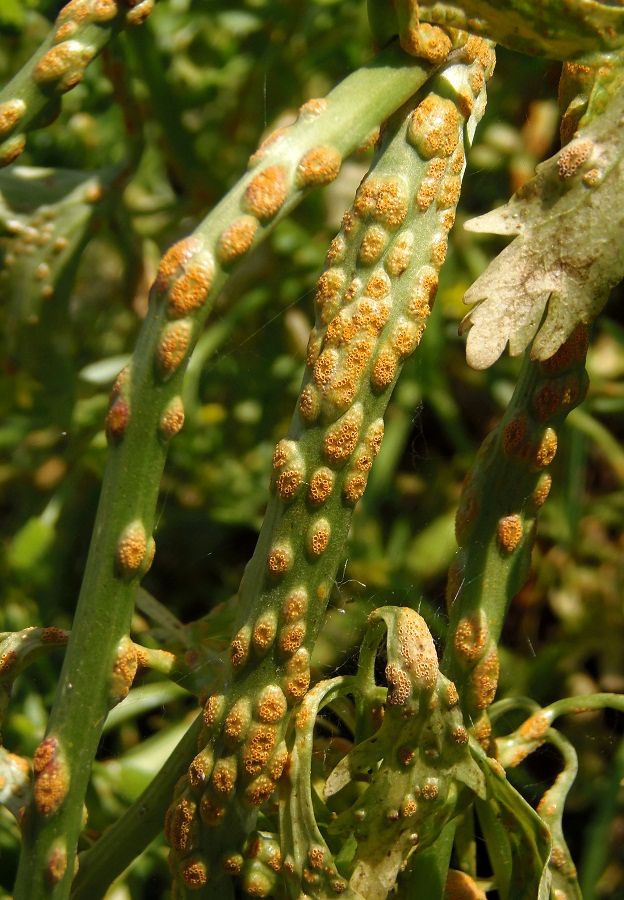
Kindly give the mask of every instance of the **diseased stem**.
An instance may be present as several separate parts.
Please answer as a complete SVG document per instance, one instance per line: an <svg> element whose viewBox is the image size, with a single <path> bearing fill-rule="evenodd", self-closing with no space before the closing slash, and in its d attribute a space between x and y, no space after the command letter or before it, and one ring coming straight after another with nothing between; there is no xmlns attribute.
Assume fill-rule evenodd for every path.
<svg viewBox="0 0 624 900"><path fill-rule="evenodd" d="M274 137L253 157L253 167L197 228L195 234L171 248L163 259L151 296L150 310L140 334L133 360L114 386L107 422L110 451L94 531L74 623L46 736L35 755L34 797L24 819L24 840L15 892L16 900L45 896L57 899L68 896L90 767L108 709L127 693L136 667L136 655L126 640L137 583L150 564L154 549L151 533L168 440L182 428L184 412L180 395L186 361L227 273L311 187L329 182L337 175L342 158L363 143L373 129L414 93L427 77L429 68L391 49L335 87L326 100L306 104L297 123Z"/></svg>
<svg viewBox="0 0 624 900"><path fill-rule="evenodd" d="M46 126L56 118L61 109L61 95L76 86L82 79L87 66L125 25L131 26L141 24L153 10L154 0L141 0L138 4L125 0L71 0L61 10L48 36L34 55L0 92L0 167L12 162L24 151L27 132Z"/></svg>
<svg viewBox="0 0 624 900"><path fill-rule="evenodd" d="M244 890L253 894L265 889L243 870L239 851L255 817L255 810L271 797L288 756L284 739L291 708L304 698L310 683L310 655L323 618L356 503L362 495L383 435L382 417L403 361L419 343L437 286L437 273L445 257L448 230L452 227L465 161L463 143L470 140L484 106L484 83L493 68L493 54L483 42L471 40L418 98L386 124L377 160L362 184L327 255L327 268L319 280L316 297L317 320L308 347L307 370L288 438L278 442L274 456L273 492L253 558L246 568L239 594L240 615L230 649L231 671L224 673L224 693L214 693L206 702L204 748L190 766L186 784L179 785L165 827L182 896L230 897L230 875L242 874ZM317 881L315 897L325 888L338 891L341 883L328 870Z"/></svg>

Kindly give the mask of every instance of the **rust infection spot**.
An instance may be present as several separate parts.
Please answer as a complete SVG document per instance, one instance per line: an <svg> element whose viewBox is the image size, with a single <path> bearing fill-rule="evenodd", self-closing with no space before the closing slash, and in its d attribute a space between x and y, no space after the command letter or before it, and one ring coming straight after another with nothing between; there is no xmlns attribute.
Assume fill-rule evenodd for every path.
<svg viewBox="0 0 624 900"><path fill-rule="evenodd" d="M348 503L353 507L363 496L366 489L367 476L359 472L350 472L345 479L345 482L342 489L342 495L346 503Z"/></svg>
<svg viewBox="0 0 624 900"><path fill-rule="evenodd" d="M11 132L23 116L26 110L26 105L22 99L15 98L6 101L0 104L0 137L4 138Z"/></svg>
<svg viewBox="0 0 624 900"><path fill-rule="evenodd" d="M404 358L411 354L420 342L424 329L424 325L420 323L417 324L402 317L397 322L391 337L391 344L400 357Z"/></svg>
<svg viewBox="0 0 624 900"><path fill-rule="evenodd" d="M293 563L293 552L290 543L283 544L274 546L269 553L267 561L267 567L270 574L277 576L282 576L290 569Z"/></svg>
<svg viewBox="0 0 624 900"><path fill-rule="evenodd" d="M541 711L539 711L531 716L522 724L518 730L519 735L524 739L530 741L540 740L544 735L550 726L551 722L550 718Z"/></svg>
<svg viewBox="0 0 624 900"><path fill-rule="evenodd" d="M296 622L282 628L279 637L279 645L282 652L289 655L298 650L301 646L305 637L306 629L304 622Z"/></svg>
<svg viewBox="0 0 624 900"><path fill-rule="evenodd" d="M401 36L400 41L402 48L409 54L425 60L435 65L442 63L448 55L452 47L451 40L442 28L422 21L416 26L407 28Z"/></svg>
<svg viewBox="0 0 624 900"><path fill-rule="evenodd" d="M169 324L163 329L156 353L159 366L161 371L165 377L169 377L177 370L189 351L193 328L191 320L181 320Z"/></svg>
<svg viewBox="0 0 624 900"><path fill-rule="evenodd" d="M207 790L201 798L200 809L200 814L202 822L206 825L214 827L219 826L223 820L226 812L226 807L211 797Z"/></svg>
<svg viewBox="0 0 624 900"><path fill-rule="evenodd" d="M278 685L268 685L263 690L258 698L256 706L258 719L263 723L269 724L276 723L282 720L286 712L287 706L286 699L282 691Z"/></svg>
<svg viewBox="0 0 624 900"><path fill-rule="evenodd" d="M276 630L276 616L272 611L268 611L256 622L252 636L254 647L259 653L264 653L272 644L275 638Z"/></svg>
<svg viewBox="0 0 624 900"><path fill-rule="evenodd" d="M251 706L248 698L240 698L234 705L226 717L224 724L224 734L230 741L237 742L243 739L247 733L251 722Z"/></svg>
<svg viewBox="0 0 624 900"><path fill-rule="evenodd" d="M248 211L262 221L269 220L279 211L285 200L287 193L287 173L282 165L273 165L266 168L254 176L245 190L245 204Z"/></svg>
<svg viewBox="0 0 624 900"><path fill-rule="evenodd" d="M453 742L461 746L462 746L468 743L469 737L467 730L464 726L456 726L451 732L451 738Z"/></svg>
<svg viewBox="0 0 624 900"><path fill-rule="evenodd" d="M376 300L381 300L389 295L391 288L390 280L386 274L382 269L376 270L368 281L365 288L365 294L369 297Z"/></svg>
<svg viewBox="0 0 624 900"><path fill-rule="evenodd" d="M64 839L60 839L53 844L48 856L46 866L46 877L50 884L54 885L59 883L63 878L67 869L67 851Z"/></svg>
<svg viewBox="0 0 624 900"><path fill-rule="evenodd" d="M130 417L130 408L127 400L122 397L118 397L111 405L108 411L105 422L105 429L107 438L110 443L119 442L124 436Z"/></svg>
<svg viewBox="0 0 624 900"><path fill-rule="evenodd" d="M476 709L481 710L487 709L494 700L498 684L499 670L499 660L496 646L493 646L484 658L477 665L471 675L471 691L473 704Z"/></svg>
<svg viewBox="0 0 624 900"><path fill-rule="evenodd" d="M253 216L245 215L237 219L222 232L219 238L217 246L217 254L220 261L224 266L236 261L251 248L258 226L257 220Z"/></svg>
<svg viewBox="0 0 624 900"><path fill-rule="evenodd" d="M365 265L372 265L377 262L385 249L388 242L388 236L385 230L379 225L371 225L366 230L362 238L358 255L360 262Z"/></svg>
<svg viewBox="0 0 624 900"><path fill-rule="evenodd" d="M388 704L392 706L400 705L404 705L411 696L412 692L412 687L411 682L406 672L394 664L390 663L385 667L385 675L388 686Z"/></svg>
<svg viewBox="0 0 624 900"><path fill-rule="evenodd" d="M408 301L407 309L410 316L418 320L426 319L429 315L435 298L438 286L438 275L436 270L431 266L425 265L418 271L412 293Z"/></svg>
<svg viewBox="0 0 624 900"><path fill-rule="evenodd" d="M332 267L324 272L320 277L317 284L315 300L321 315L327 307L332 312L339 301L345 285L345 276L344 271L340 268Z"/></svg>
<svg viewBox="0 0 624 900"><path fill-rule="evenodd" d="M461 658L464 663L473 663L481 657L485 649L488 637L488 625L484 614L479 611L465 616L458 622L454 637L454 644L457 655Z"/></svg>
<svg viewBox="0 0 624 900"><path fill-rule="evenodd" d="M347 248L346 242L343 236L339 234L331 241L326 258L326 262L328 266L336 265L344 260Z"/></svg>
<svg viewBox="0 0 624 900"><path fill-rule="evenodd" d="M257 775L262 771L270 756L275 746L276 738L276 730L273 726L263 724L252 727L249 733L241 753L243 768L248 775Z"/></svg>
<svg viewBox="0 0 624 900"><path fill-rule="evenodd" d="M147 536L143 523L139 520L135 520L124 529L117 544L116 551L116 561L119 572L125 577L134 577L141 568L147 551Z"/></svg>
<svg viewBox="0 0 624 900"><path fill-rule="evenodd" d="M318 393L313 385L308 384L302 391L299 400L299 414L306 424L310 424L317 420L320 413L320 399Z"/></svg>
<svg viewBox="0 0 624 900"><path fill-rule="evenodd" d="M345 462L349 458L356 446L363 417L362 405L358 404L339 419L337 423L328 429L323 440L323 452L330 464L339 465Z"/></svg>
<svg viewBox="0 0 624 900"><path fill-rule="evenodd" d="M380 350L374 363L371 374L371 383L374 389L378 391L384 390L390 386L396 377L398 368L398 359L397 355L393 349L389 347L385 347Z"/></svg>
<svg viewBox="0 0 624 900"><path fill-rule="evenodd" d="M457 206L460 197L461 189L461 179L457 176L447 176L441 183L437 199L437 206L442 209Z"/></svg>
<svg viewBox="0 0 624 900"><path fill-rule="evenodd" d="M204 748L193 760L190 764L187 775L190 787L194 790L202 790L211 773L213 766L213 757L211 752L208 748Z"/></svg>
<svg viewBox="0 0 624 900"><path fill-rule="evenodd" d="M230 645L230 659L233 667L238 668L245 664L247 660L249 652L249 637L246 629L241 629L232 641Z"/></svg>
<svg viewBox="0 0 624 900"><path fill-rule="evenodd" d="M165 409L160 419L159 426L159 430L161 437L165 440L169 440L180 432L183 426L185 416L183 402L180 396L175 396L169 403Z"/></svg>
<svg viewBox="0 0 624 900"><path fill-rule="evenodd" d="M276 786L274 781L266 775L259 775L245 788L244 797L246 801L250 806L255 807L263 805L269 798L274 791Z"/></svg>
<svg viewBox="0 0 624 900"><path fill-rule="evenodd" d="M168 297L168 312L173 317L183 317L199 309L205 302L210 292L214 276L214 263L210 256L204 255L191 263L185 272L176 279L170 289Z"/></svg>
<svg viewBox="0 0 624 900"><path fill-rule="evenodd" d="M587 352L589 339L588 327L580 323L553 356L541 362L541 368L544 373L552 376L560 374L570 368L578 366L584 363Z"/></svg>
<svg viewBox="0 0 624 900"><path fill-rule="evenodd" d="M143 23L149 16L153 10L154 0L143 0L131 8L126 14L126 19L127 23L133 26L137 26Z"/></svg>
<svg viewBox="0 0 624 900"><path fill-rule="evenodd" d="M214 767L210 781L212 788L217 794L226 795L230 794L235 788L237 775L236 759L232 757L218 759Z"/></svg>
<svg viewBox="0 0 624 900"><path fill-rule="evenodd" d="M192 260L193 256L199 252L204 244L202 240L199 236L193 235L179 241L170 247L164 255L159 266L158 273L155 286L159 289L163 289L166 285L168 281L179 269Z"/></svg>
<svg viewBox="0 0 624 900"><path fill-rule="evenodd" d="M432 801L438 798L439 792L439 786L437 778L427 778L421 788L420 793L423 800Z"/></svg>
<svg viewBox="0 0 624 900"><path fill-rule="evenodd" d="M33 762L34 781L33 786L33 796L36 807L39 813L44 816L51 815L59 809L67 794L70 778L57 737L48 736L40 743L35 752Z"/></svg>
<svg viewBox="0 0 624 900"><path fill-rule="evenodd" d="M428 160L434 157L449 157L458 145L460 124L460 118L454 103L431 92L410 115L407 134L410 141L423 159Z"/></svg>
<svg viewBox="0 0 624 900"><path fill-rule="evenodd" d="M520 515L513 514L500 518L497 524L497 538L500 549L505 553L510 554L517 548L521 541L523 536L523 524Z"/></svg>
<svg viewBox="0 0 624 900"><path fill-rule="evenodd" d="M332 348L327 348L321 353L315 363L313 369L313 378L316 384L320 388L326 388L331 382L336 372L338 366L339 358L338 352Z"/></svg>
<svg viewBox="0 0 624 900"><path fill-rule="evenodd" d="M194 856L185 859L181 865L180 872L184 884L191 890L198 890L204 887L208 881L208 868L206 863L201 857Z"/></svg>
<svg viewBox="0 0 624 900"><path fill-rule="evenodd" d="M287 596L282 609L283 620L287 623L293 622L305 615L308 604L308 596L305 588L298 588Z"/></svg>
<svg viewBox="0 0 624 900"><path fill-rule="evenodd" d="M327 110L329 104L325 98L312 98L304 103L299 109L299 116L303 118L312 119L316 118Z"/></svg>
<svg viewBox="0 0 624 900"><path fill-rule="evenodd" d="M437 233L432 238L430 251L431 255L431 260L434 266L438 269L442 266L445 260L448 247L448 240L445 234Z"/></svg>
<svg viewBox="0 0 624 900"><path fill-rule="evenodd" d="M225 697L221 694L213 694L208 697L204 707L203 718L204 723L208 728L212 728L220 719L223 713L225 704Z"/></svg>
<svg viewBox="0 0 624 900"><path fill-rule="evenodd" d="M557 435L553 428L546 428L537 449L535 459L535 465L539 468L543 468L549 465L555 457L557 450Z"/></svg>
<svg viewBox="0 0 624 900"><path fill-rule="evenodd" d="M324 518L320 518L313 523L310 527L306 539L306 549L311 557L316 558L322 555L328 546L331 533L331 528L328 520Z"/></svg>
<svg viewBox="0 0 624 900"><path fill-rule="evenodd" d="M338 151L330 147L320 146L311 149L301 159L297 168L297 182L300 186L325 185L334 180L339 172L342 160Z"/></svg>
<svg viewBox="0 0 624 900"><path fill-rule="evenodd" d="M119 643L112 668L109 698L112 705L118 703L128 695L136 674L138 666L138 658L134 643L126 636Z"/></svg>
<svg viewBox="0 0 624 900"><path fill-rule="evenodd" d="M592 141L588 139L580 139L571 142L561 150L557 160L557 171L560 178L565 179L571 178L589 158L593 150L594 146Z"/></svg>
<svg viewBox="0 0 624 900"><path fill-rule="evenodd" d="M534 508L539 509L544 504L549 495L552 484L552 476L548 473L543 473L540 477L532 493L531 498Z"/></svg>
<svg viewBox="0 0 624 900"><path fill-rule="evenodd" d="M277 477L275 481L275 486L276 492L281 499L286 502L294 499L299 491L303 481L302 474L299 468L290 468L282 471Z"/></svg>
<svg viewBox="0 0 624 900"><path fill-rule="evenodd" d="M527 436L527 424L524 416L518 416L509 420L502 430L502 443L503 451L507 456L517 454L525 448Z"/></svg>
<svg viewBox="0 0 624 900"><path fill-rule="evenodd" d="M309 484L308 493L308 500L315 505L323 504L329 497L333 491L335 477L332 471L328 468L324 466L315 471L312 476Z"/></svg>
<svg viewBox="0 0 624 900"><path fill-rule="evenodd" d="M366 434L366 444L372 455L375 456L379 453L384 434L384 426L383 419L379 418L372 423L369 427Z"/></svg>
<svg viewBox="0 0 624 900"><path fill-rule="evenodd" d="M58 80L60 91L68 90L76 84L82 77L82 70L88 61L92 58L93 52L84 47L80 42L73 40L68 40L53 47L42 56L35 67L33 74L35 81L40 84L46 84Z"/></svg>

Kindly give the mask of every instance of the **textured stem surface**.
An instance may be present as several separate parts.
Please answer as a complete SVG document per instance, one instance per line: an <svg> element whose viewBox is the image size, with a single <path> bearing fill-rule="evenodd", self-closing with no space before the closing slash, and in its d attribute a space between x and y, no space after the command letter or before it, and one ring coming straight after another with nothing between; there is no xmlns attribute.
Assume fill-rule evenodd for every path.
<svg viewBox="0 0 624 900"><path fill-rule="evenodd" d="M74 624L46 737L36 752L34 800L26 812L23 849L15 892L17 900L43 896L59 898L68 896L89 773L107 711L127 693L136 669L136 655L127 640L137 582L151 564L154 548L152 533L157 495L168 442L183 426L182 379L187 360L219 287L223 284L231 267L252 248L310 187L330 182L337 174L343 157L363 143L374 128L415 92L428 75L428 68L391 50L345 80L325 100L311 101L303 108L296 124L272 137L252 159L252 168L190 237L173 246L164 257L151 296L151 305L130 366L121 374L113 390L106 426L111 448Z"/></svg>

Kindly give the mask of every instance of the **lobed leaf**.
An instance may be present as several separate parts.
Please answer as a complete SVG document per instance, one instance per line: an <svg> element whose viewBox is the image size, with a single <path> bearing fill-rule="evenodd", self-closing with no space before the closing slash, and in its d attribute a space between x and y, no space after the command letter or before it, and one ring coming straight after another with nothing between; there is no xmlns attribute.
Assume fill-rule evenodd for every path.
<svg viewBox="0 0 624 900"><path fill-rule="evenodd" d="M624 183L624 157L621 139L621 124L624 113L624 94L620 93L571 143L537 169L536 175L503 207L468 222L465 227L472 231L516 236L469 289L463 300L474 307L461 323L460 332L468 334L466 352L469 365L484 370L499 357L508 342L512 357L521 354L533 340L532 357L541 361L552 356L580 323L590 323L604 305L610 289L624 276L624 209L621 200Z"/></svg>

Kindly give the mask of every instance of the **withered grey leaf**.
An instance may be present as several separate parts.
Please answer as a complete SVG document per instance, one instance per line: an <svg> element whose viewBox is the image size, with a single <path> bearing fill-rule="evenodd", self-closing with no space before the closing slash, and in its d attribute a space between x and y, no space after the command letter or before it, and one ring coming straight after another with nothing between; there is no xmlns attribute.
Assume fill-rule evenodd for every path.
<svg viewBox="0 0 624 900"><path fill-rule="evenodd" d="M466 359L473 368L486 369L501 355L507 343L512 356L520 355L533 340L532 357L541 360L551 357L579 323L589 323L602 308L612 287L624 276L624 142L621 135L624 122L624 92L620 92L599 115L556 155L539 166L534 177L505 206L465 223L469 231L516 236L509 246L498 255L467 292L463 302L474 306L461 323L460 333L467 333Z"/></svg>

